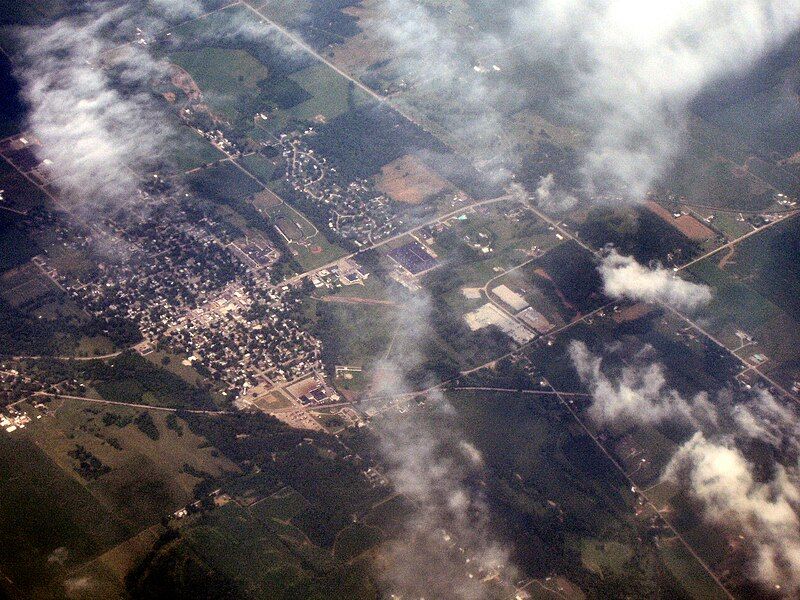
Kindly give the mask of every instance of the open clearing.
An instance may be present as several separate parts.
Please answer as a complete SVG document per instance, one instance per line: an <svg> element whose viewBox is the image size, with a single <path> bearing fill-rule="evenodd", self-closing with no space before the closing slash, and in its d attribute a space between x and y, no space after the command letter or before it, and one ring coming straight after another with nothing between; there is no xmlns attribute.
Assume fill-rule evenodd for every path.
<svg viewBox="0 0 800 600"><path fill-rule="evenodd" d="M377 178L376 187L394 200L406 204L417 205L422 203L431 196L438 194L451 187L450 183L423 165L421 161L412 155L405 155L384 166Z"/></svg>

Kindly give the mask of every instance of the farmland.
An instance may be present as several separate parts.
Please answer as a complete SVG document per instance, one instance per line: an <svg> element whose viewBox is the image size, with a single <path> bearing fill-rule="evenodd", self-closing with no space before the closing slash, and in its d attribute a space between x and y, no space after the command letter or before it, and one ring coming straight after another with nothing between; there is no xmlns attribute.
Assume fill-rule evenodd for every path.
<svg viewBox="0 0 800 600"><path fill-rule="evenodd" d="M500 395L459 392L451 394L451 399L469 436L486 457L491 475L487 481L489 502L499 505L517 545L520 558L535 572L556 573L581 586L596 578L598 570L602 568L602 580L593 583L599 590L612 590L616 584L657 594L656 589L680 590L695 597L717 593L712 582L705 582L701 572L685 577L677 568L692 570L692 558L678 553L667 557L663 548L641 542L637 532L646 527L644 516L634 517L635 499L607 460L593 447L593 443L571 422L572 418L556 400L545 397L524 398L513 394ZM594 548L605 547L603 555L604 567L599 567ZM679 564L666 569L655 566L668 560ZM635 556L629 549L633 544L639 548ZM559 517L563 514L571 515L567 521Z"/></svg>
<svg viewBox="0 0 800 600"><path fill-rule="evenodd" d="M202 449L202 440L186 431L179 435L167 426L163 415L153 415L154 421L161 434L157 442L141 432L133 422L137 411L129 410L87 408L79 403L53 401L35 414L43 415L21 436L0 438L0 457L5 475L0 483L3 490L3 570L24 592L45 597L60 597L71 572L85 562L110 550L191 498L198 479L187 474L183 465L192 465L188 472L204 472L211 478L236 469L232 464L212 456L209 448ZM78 462L75 456L90 457L107 468L91 470Z"/></svg>
<svg viewBox="0 0 800 600"><path fill-rule="evenodd" d="M796 219L776 227L760 236L737 245L723 258L710 258L691 267L692 274L713 286L716 296L702 314L708 320L710 330L732 349L738 349L746 343L737 333L749 334L756 343L740 349L743 356L764 355L768 361L764 368L789 386L800 376L797 366L800 355L797 350L799 338L797 331L799 313L795 294L791 292L797 284L797 271L794 259L797 224ZM784 332L781 336L770 335L777 330Z"/></svg>
<svg viewBox="0 0 800 600"><path fill-rule="evenodd" d="M0 0L0 101L0 408L0 596L43 598L462 598L742 598L774 593L760 586L753 561L765 547L779 553L797 541L797 398L800 388L800 235L796 98L797 42L753 65L774 71L730 87L723 74L707 89L658 98L665 86L633 85L655 117L638 120L638 94L616 114L615 99L594 91L594 70L618 50L611 44L588 53L592 31L564 43L552 60L542 52L558 31L515 37L532 25L509 3L438 0L391 4L376 0L262 0L67 4L54 0L22 6ZM743 463L742 475L708 506L692 472L669 478L671 464L696 432ZM630 263L615 294L603 259L612 247ZM800 590L792 556L780 556L779 569ZM788 516L785 523L760 522L777 511L750 509L757 501ZM564 77L561 63L580 65L579 77ZM5 24L36 24L21 37ZM745 501L723 506L739 486ZM588 18L563 23L579 34ZM687 27L692 42L707 34ZM648 80L667 75L645 68Z"/></svg>

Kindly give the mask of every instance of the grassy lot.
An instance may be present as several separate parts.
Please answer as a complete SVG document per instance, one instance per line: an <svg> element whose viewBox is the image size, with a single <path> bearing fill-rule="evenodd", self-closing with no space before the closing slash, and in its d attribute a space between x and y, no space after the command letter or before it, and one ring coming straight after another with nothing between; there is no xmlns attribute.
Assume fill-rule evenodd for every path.
<svg viewBox="0 0 800 600"><path fill-rule="evenodd" d="M250 513L261 521L268 522L273 519L278 521L287 522L305 510L308 506L308 502L298 493L290 487L285 487L280 490L258 502L250 507Z"/></svg>
<svg viewBox="0 0 800 600"><path fill-rule="evenodd" d="M735 239L753 230L752 226L746 222L738 221L736 213L726 212L714 212L713 226L727 235L729 239ZM712 211L697 211L705 214Z"/></svg>
<svg viewBox="0 0 800 600"><path fill-rule="evenodd" d="M88 251L84 252L67 248L50 232L45 231L40 233L37 242L47 253L49 263L60 273L68 277L84 280L88 279L96 270L96 258L90 255Z"/></svg>
<svg viewBox="0 0 800 600"><path fill-rule="evenodd" d="M226 162L194 173L188 176L189 183L199 194L217 203L228 204L233 200L240 200L258 192L263 189L261 185L251 177L233 164Z"/></svg>
<svg viewBox="0 0 800 600"><path fill-rule="evenodd" d="M88 337L84 336L80 338L76 351L76 355L86 357L104 355L112 353L117 349L112 341L103 336L98 336Z"/></svg>
<svg viewBox="0 0 800 600"><path fill-rule="evenodd" d="M170 140L170 152L169 156L177 171L184 172L224 158L224 154L217 149L195 131L187 127L181 126L176 129L175 137Z"/></svg>
<svg viewBox="0 0 800 600"><path fill-rule="evenodd" d="M348 253L343 249L327 241L323 235L319 234L310 240L310 246L306 248L299 248L293 246L294 249L298 250L298 254L295 258L304 270L310 270L321 266L345 256Z"/></svg>
<svg viewBox="0 0 800 600"><path fill-rule="evenodd" d="M393 301L391 296L392 292L377 276L371 275L363 282L363 285L359 284L343 286L332 291L329 293L339 296L354 298L363 298L386 301ZM316 294L318 295L322 290L317 290Z"/></svg>
<svg viewBox="0 0 800 600"><path fill-rule="evenodd" d="M191 385L199 386L206 381L192 366L183 364L187 356L173 354L165 352L153 351L143 358L158 368L163 369L179 377L183 380Z"/></svg>
<svg viewBox="0 0 800 600"><path fill-rule="evenodd" d="M393 307L364 304L350 304L316 301L317 332L323 341L323 359L330 365L342 365L365 366L381 358L387 349L394 330Z"/></svg>
<svg viewBox="0 0 800 600"><path fill-rule="evenodd" d="M366 373L362 371L358 372L342 372L335 378L334 383L337 388L341 391L356 393L359 393L365 391L371 382L371 377Z"/></svg>
<svg viewBox="0 0 800 600"><path fill-rule="evenodd" d="M602 576L606 573L618 575L623 572L627 564L633 557L634 551L631 546L614 541L602 542L591 539L580 540L581 560L584 567Z"/></svg>
<svg viewBox="0 0 800 600"><path fill-rule="evenodd" d="M205 389L188 384L186 380L160 366L156 366L138 354L128 352L105 362L93 361L88 365L84 376L104 399L112 401L175 408L191 408L216 409L209 393Z"/></svg>
<svg viewBox="0 0 800 600"><path fill-rule="evenodd" d="M283 160L281 156L276 159L269 159L262 155L256 153L250 154L240 157L237 161L246 169L263 183L265 184L269 182L278 167L275 165L283 166Z"/></svg>

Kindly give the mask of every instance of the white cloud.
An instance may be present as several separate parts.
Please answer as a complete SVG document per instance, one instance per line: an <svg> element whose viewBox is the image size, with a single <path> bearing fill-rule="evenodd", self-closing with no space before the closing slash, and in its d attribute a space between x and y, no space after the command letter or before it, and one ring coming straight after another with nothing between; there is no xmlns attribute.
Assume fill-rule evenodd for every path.
<svg viewBox="0 0 800 600"><path fill-rule="evenodd" d="M114 27L131 16L127 10L99 4L82 13L62 19L46 27L29 28L21 32L25 50L17 73L22 85L22 94L29 105L28 128L43 143L39 155L51 161L48 169L62 193L76 206L88 209L119 206L135 199L139 176L133 171L159 155L169 135L164 116L158 109L148 88L149 80L162 74L162 66L140 45L132 45L119 54L111 67L105 63L106 53L115 42L107 37Z"/></svg>
<svg viewBox="0 0 800 600"><path fill-rule="evenodd" d="M500 106L521 106L523 98L518 89L507 81L475 70L477 57L493 55L501 51L506 41L471 29L468 34L464 28L451 21L435 17L431 8L415 0L378 0L378 16L363 23L366 28L382 37L391 46L391 66L415 91L404 98L450 134L449 141L458 140L460 151L471 156L488 179L505 182L509 174L503 163L512 160L511 141L499 135L502 116Z"/></svg>
<svg viewBox="0 0 800 600"><path fill-rule="evenodd" d="M148 46L135 43L122 46L122 41L130 41L137 26L152 33L180 20L197 17L202 13L201 5L193 0L153 0L147 10L137 3L107 2L87 3L78 11L47 26L26 28L19 31L23 47L20 64L15 73L22 85L22 94L29 106L27 127L42 143L40 158L50 160L48 170L62 194L79 211L91 216L95 211L124 207L133 208L139 200L137 190L142 172L168 155L173 133L172 118L155 99L152 82L169 75L169 63L153 56ZM273 27L238 12L206 36L216 39L238 39L271 44L290 58L298 49Z"/></svg>
<svg viewBox="0 0 800 600"><path fill-rule="evenodd" d="M570 358L582 382L589 388L592 398L588 413L594 423L600 426L608 426L623 423L636 423L654 425L669 421L692 424L715 424L717 420L716 410L705 393L700 393L689 399L685 398L676 390L667 386L663 365L651 362L623 367L617 379L610 377L603 370L603 359L590 351L582 341L571 341L569 348Z"/></svg>
<svg viewBox="0 0 800 600"><path fill-rule="evenodd" d="M640 200L652 182L662 175L684 143L689 103L708 85L726 76L739 74L751 68L759 58L779 46L800 27L800 0L679 0L668 2L642 2L635 0L531 0L516 12L516 36L529 38L532 56L558 63L573 90L571 106L591 135L583 166L586 182L598 191L612 191Z"/></svg>
<svg viewBox="0 0 800 600"><path fill-rule="evenodd" d="M196 18L202 14L202 7L199 1L193 0L150 0L153 7L159 14L170 20L179 20L192 18Z"/></svg>
<svg viewBox="0 0 800 600"><path fill-rule="evenodd" d="M402 533L387 544L383 569L379 575L387 593L399 593L404 597L459 598L467 600L484 598L486 591L480 577L494 570L501 570L507 575L513 572L506 547L497 540L490 527L488 510L480 494L467 480L481 473L484 460L479 450L466 440L454 420L454 409L440 390L434 389L424 396L426 406L401 413L394 407L375 401L380 414L373 419L370 428L377 436L382 456L394 487L416 506ZM390 358L379 365L372 391L380 398L395 398L409 393L408 375L421 367L424 360L423 346L429 338L430 302L415 295L403 303L401 312L397 317L397 329ZM473 579L465 575L464 555L452 552L454 544L464 549L474 572L480 570L482 575Z"/></svg>
<svg viewBox="0 0 800 600"><path fill-rule="evenodd" d="M541 178L534 194L538 205L543 209L558 212L562 212L571 209L578 203L578 199L573 195L559 188L556 184L555 175L551 173Z"/></svg>
<svg viewBox="0 0 800 600"><path fill-rule="evenodd" d="M639 200L666 171L685 144L690 103L709 85L727 76L744 73L770 51L779 48L800 26L800 0L675 0L667 2L644 2L637 0L524 0L509 3L484 0L469 3L475 25L464 14L450 19L435 18L424 4L408 0L381 0L380 11L384 33L395 49L393 65L399 68L431 98L431 111L436 112L435 98L452 106L449 128L466 132L471 125L487 153L501 152L511 164L517 158L513 144L504 145L497 140L499 126L510 104L544 103L567 123L576 123L588 132L588 144L582 151L582 176L588 192ZM472 67L482 56L509 66L513 76L491 79L472 72ZM517 131L505 131L506 138L515 135ZM486 22L491 21L492 32L488 34ZM436 115L447 121L448 115Z"/></svg>
<svg viewBox="0 0 800 600"><path fill-rule="evenodd" d="M796 411L781 403L771 394L765 390L759 390L746 400L732 406L730 414L735 427L735 434L741 438L757 439L779 450L792 450L796 455L800 455L800 420Z"/></svg>
<svg viewBox="0 0 800 600"><path fill-rule="evenodd" d="M796 472L777 465L773 475L765 481L755 477L753 466L730 441L713 442L698 432L676 452L665 471L665 478L685 486L702 505L705 518L710 522L726 528L735 527L749 539L748 550L752 556L751 576L769 588L779 586L784 594L793 595L800 591L800 498Z"/></svg>
<svg viewBox="0 0 800 600"><path fill-rule="evenodd" d="M732 535L744 535L747 541L744 546L750 578L773 590L779 585L782 593L794 595L800 592L800 492L798 485L797 459L800 454L800 420L796 411L790 406L783 404L766 390L758 390L741 398L727 389L717 395L713 404L705 392L688 399L667 386L663 367L645 352L641 353L612 376L601 357L589 351L584 343L574 340L569 347L570 357L581 379L591 392L592 402L587 411L593 422L601 428L622 423L653 426L665 423L679 423L691 425L699 430L679 447L664 470L663 479L671 481L689 492L699 503L701 515L711 524ZM769 446L787 467L760 453L765 458L757 468L739 448L749 448L753 439Z"/></svg>
<svg viewBox="0 0 800 600"><path fill-rule="evenodd" d="M603 280L604 292L607 296L617 299L627 299L657 303L663 303L682 310L690 310L695 309L711 300L711 292L708 286L697 284L683 280L661 265L649 268L638 263L633 257L621 255L612 249L604 258L598 269Z"/></svg>

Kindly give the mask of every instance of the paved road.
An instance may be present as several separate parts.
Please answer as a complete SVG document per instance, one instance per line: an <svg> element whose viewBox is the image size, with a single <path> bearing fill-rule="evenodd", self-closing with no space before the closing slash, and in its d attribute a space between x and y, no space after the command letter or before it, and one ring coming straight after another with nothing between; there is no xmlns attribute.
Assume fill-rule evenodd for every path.
<svg viewBox="0 0 800 600"><path fill-rule="evenodd" d="M454 386L446 388L447 391L453 390L462 391L488 391L504 393L511 393L527 395L558 395L576 397L590 397L590 394L577 392L567 392L551 390L536 390L511 388L472 386Z"/></svg>
<svg viewBox="0 0 800 600"><path fill-rule="evenodd" d="M45 396L57 399L62 399L80 401L90 403L129 407L141 409L165 412L183 412L195 414L217 415L228 414L236 414L241 412L239 411L201 410L195 409L173 408L133 403L120 402L101 399L83 397L56 393L44 392L34 392L32 396Z"/></svg>
<svg viewBox="0 0 800 600"><path fill-rule="evenodd" d="M432 219L410 229L398 233L357 251L322 265L293 276L274 285L277 287L297 283L306 277L320 270L328 269L343 260L355 257L359 254L385 245L421 230L426 227L453 217L477 207L509 200L515 197L513 194L506 194L501 196L467 204L443 215L436 216Z"/></svg>
<svg viewBox="0 0 800 600"><path fill-rule="evenodd" d="M681 271L723 250L733 247L742 241L752 236L756 235L765 230L800 214L800 210L796 210L783 214L780 218L770 222L731 241L700 256L677 268L677 271Z"/></svg>
<svg viewBox="0 0 800 600"><path fill-rule="evenodd" d="M94 356L68 356L64 355L58 356L36 355L28 355L6 356L5 359L16 360L39 360L46 359L63 360L86 361L101 360L113 358L118 356L128 350L120 350L115 352L107 354ZM4 357L0 354L0 358Z"/></svg>
<svg viewBox="0 0 800 600"><path fill-rule="evenodd" d="M242 3L260 18L290 40L298 47L321 62L375 100L390 107L404 118L418 127L429 133L428 129L414 117L406 112L388 98L374 91L356 78L319 53L298 35L271 19L260 10L246 1Z"/></svg>
<svg viewBox="0 0 800 600"><path fill-rule="evenodd" d="M657 303L663 308L678 317L704 336L729 353L748 369L750 369L782 393L796 402L800 402L798 398L743 358L739 356L686 315L666 303ZM719 247L714 249L691 261L675 269L676 273L725 249L730 248L743 241L793 217L800 214L800 210L795 210L790 213L755 230L747 233ZM552 219L534 207L528 204L532 211L543 220L547 222L563 235L574 241L597 257L601 256L600 252L593 249L566 229L560 226Z"/></svg>

